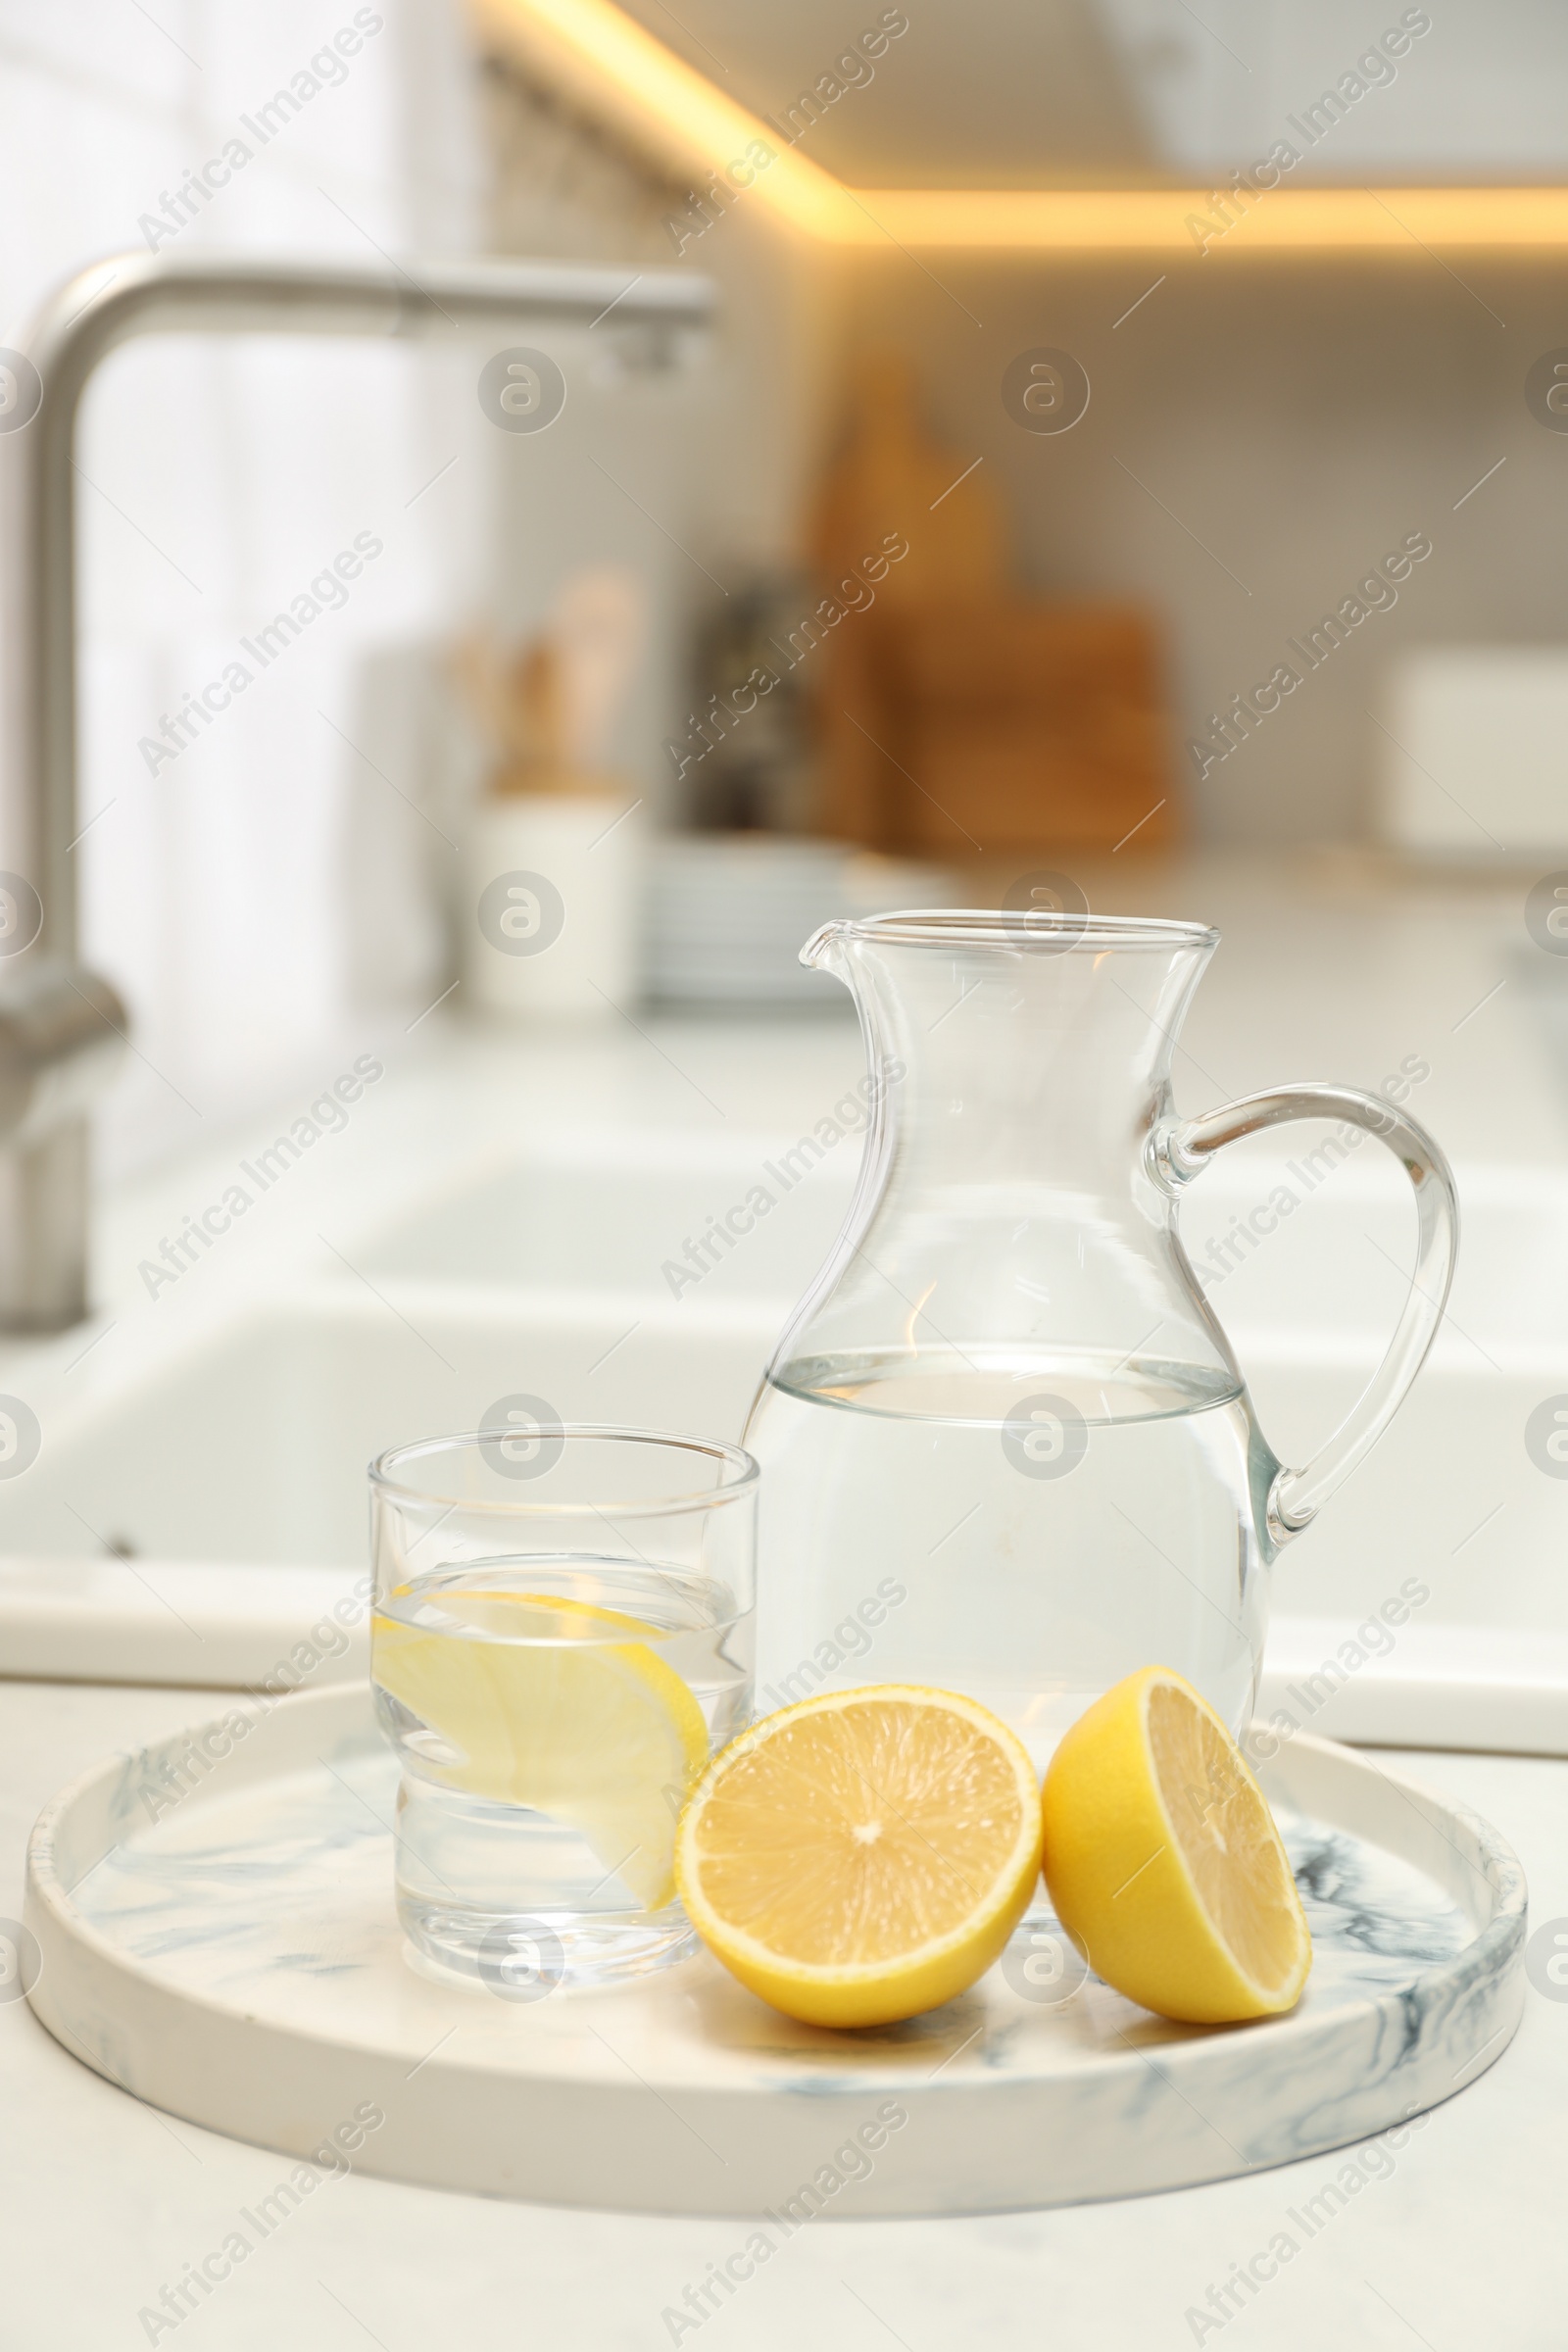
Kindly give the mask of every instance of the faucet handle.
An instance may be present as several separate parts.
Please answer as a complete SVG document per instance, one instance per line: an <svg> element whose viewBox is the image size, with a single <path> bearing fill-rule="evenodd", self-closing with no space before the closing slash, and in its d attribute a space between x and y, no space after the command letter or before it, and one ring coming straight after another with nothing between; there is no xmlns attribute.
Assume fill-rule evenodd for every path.
<svg viewBox="0 0 1568 2352"><path fill-rule="evenodd" d="M128 1018L119 995L109 983L60 957L27 961L0 979L0 1147L33 1144L69 1121L80 1117L108 1082L128 1044Z"/></svg>

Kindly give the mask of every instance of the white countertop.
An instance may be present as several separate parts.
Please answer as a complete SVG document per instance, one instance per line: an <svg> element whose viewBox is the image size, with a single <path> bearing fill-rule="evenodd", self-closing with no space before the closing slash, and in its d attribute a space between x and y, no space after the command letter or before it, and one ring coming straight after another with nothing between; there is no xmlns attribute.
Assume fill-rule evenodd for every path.
<svg viewBox="0 0 1568 2352"><path fill-rule="evenodd" d="M1177 1108L1194 1113L1214 1100L1301 1079L1322 1079L1373 1089L1410 1054L1429 1061L1432 1073L1408 1105L1455 1163L1568 1169L1568 960L1542 954L1524 928L1524 903L1535 875L1448 876L1401 869L1367 853L1298 850L1271 858L1204 854L1142 869L1086 871L1083 884L1097 911L1198 917L1218 926L1222 942L1195 997L1174 1065Z"/></svg>
<svg viewBox="0 0 1568 2352"><path fill-rule="evenodd" d="M1568 2180L1568 2003L1529 1990L1519 2035L1493 2068L1442 2109L1307 2240L1297 2215L1346 2161L1331 2155L1232 2182L1107 2205L956 2221L812 2221L702 2328L678 2335L761 2352L796 2352L802 2340L847 2352L896 2339L913 2352L954 2352L976 2343L1147 2352L1228 2336L1265 2352L1319 2352L1323 2343L1557 2352L1568 2259L1561 2219ZM369 2340L392 2352L472 2341L649 2352L677 2340L662 2314L746 2238L745 2224L533 2208L345 2176L323 2184L172 2332L231 2352L342 2352ZM165 2117L120 2092L60 2049L19 2000L0 2012L6 2345L96 2352L150 2340L138 2315L288 2175L289 2161ZM190 1691L0 1684L1 1911L19 1916L24 1837L44 1799L86 1762L209 1711ZM1530 1877L1536 1925L1568 1915L1568 1762L1450 1754L1389 1758L1489 1816L1515 1845ZM1284 2230L1300 2249L1239 2314L1200 2335L1186 2314Z"/></svg>

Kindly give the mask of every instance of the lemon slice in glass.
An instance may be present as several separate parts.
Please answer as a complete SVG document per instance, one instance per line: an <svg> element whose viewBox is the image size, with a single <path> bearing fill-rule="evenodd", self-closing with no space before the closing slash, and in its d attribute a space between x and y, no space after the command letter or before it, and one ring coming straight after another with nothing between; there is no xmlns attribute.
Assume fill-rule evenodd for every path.
<svg viewBox="0 0 1568 2352"><path fill-rule="evenodd" d="M472 1632L451 1634L409 1625L377 1611L372 1623L372 1679L437 1736L450 1758L421 1765L444 1784L495 1801L532 1808L578 1830L607 1872L618 1876L641 1906L657 1911L673 1898L672 1854L676 1819L687 1791L708 1758L708 1734L700 1706L687 1683L648 1645L660 1630L640 1620L566 1597L508 1592L457 1592L441 1595L441 1614Z"/></svg>
<svg viewBox="0 0 1568 2352"><path fill-rule="evenodd" d="M676 1848L675 1875L691 1925L740 1982L792 2017L835 2028L905 2020L951 1998L973 1983L999 1954L1035 1889L1039 1867L1042 1817L1034 1769L1019 1740L984 1707L960 1695L917 1687L890 1685L817 1696L765 1718L715 1757L682 1815Z"/></svg>
<svg viewBox="0 0 1568 2352"><path fill-rule="evenodd" d="M1104 1692L1071 1727L1054 1752L1044 1786L1046 1882L1058 1919L1100 1977L1134 2001L1170 2019L1213 2025L1285 2012L1299 1998L1311 1964L1311 1941L1288 1858L1262 1792L1222 1720L1191 1685L1173 1671L1150 1666Z"/></svg>

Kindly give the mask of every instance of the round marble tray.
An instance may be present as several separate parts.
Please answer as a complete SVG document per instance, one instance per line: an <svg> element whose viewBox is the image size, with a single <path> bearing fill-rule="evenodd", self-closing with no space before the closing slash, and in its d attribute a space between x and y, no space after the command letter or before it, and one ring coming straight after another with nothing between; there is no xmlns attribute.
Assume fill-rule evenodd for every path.
<svg viewBox="0 0 1568 2352"><path fill-rule="evenodd" d="M406 1957L392 1907L390 1833L396 1775L361 1688L292 1697L200 1748L188 1733L92 1768L45 1809L30 1842L26 1919L42 1954L31 2006L65 2047L131 2093L181 2117L295 2156L454 2189L623 2209L762 2215L786 2231L819 2210L840 2218L1042 2206L1212 2180L1361 2139L1449 2096L1501 2054L1520 2017L1526 1890L1517 1858L1488 1824L1348 1749L1299 1736L1264 1775L1301 1885L1317 1952L1307 1993L1291 2017L1223 2031L1174 2027L1055 1967L1056 1946L1015 1944L968 1996L899 2028L838 2035L785 2021L701 1955L636 1986L517 2001L420 1976Z"/></svg>

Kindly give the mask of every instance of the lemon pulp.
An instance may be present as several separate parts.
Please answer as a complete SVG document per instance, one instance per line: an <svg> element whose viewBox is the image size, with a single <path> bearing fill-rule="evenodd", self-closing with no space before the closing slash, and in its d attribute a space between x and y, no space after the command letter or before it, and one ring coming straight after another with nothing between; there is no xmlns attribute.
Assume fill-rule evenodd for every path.
<svg viewBox="0 0 1568 2352"><path fill-rule="evenodd" d="M1298 1999L1311 1965L1311 1942L1288 1858L1261 1789L1220 1717L1181 1676L1153 1666L1126 1678L1087 1709L1059 1742L1044 1784L1045 1877L1057 1916L1101 1978L1135 2001L1170 2018L1199 2023L1232 2022L1286 2011Z"/></svg>
<svg viewBox="0 0 1568 2352"><path fill-rule="evenodd" d="M828 2026L889 2022L936 2005L971 1984L996 1957L1030 1897L1038 1868L1041 1813L1033 1770L1016 1737L979 1704L957 1695L905 1685L817 1696L763 1720L715 1759L683 1815L676 1854L676 1876L693 1925L721 1961L756 1991L789 2014Z"/></svg>
<svg viewBox="0 0 1568 2352"><path fill-rule="evenodd" d="M651 1646L660 1629L629 1616L567 1597L508 1591L458 1591L440 1595L440 1612L463 1631L446 1633L377 1612L372 1621L372 1679L436 1738L424 1745L418 1768L440 1783L494 1801L530 1808L577 1829L608 1873L617 1875L641 1906L659 1910L671 1899L674 1830L681 1804L708 1754L707 1724L691 1688Z"/></svg>

